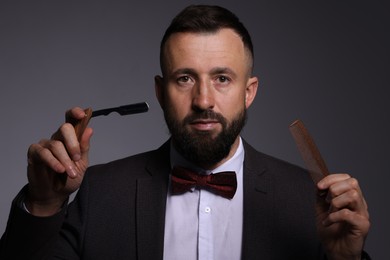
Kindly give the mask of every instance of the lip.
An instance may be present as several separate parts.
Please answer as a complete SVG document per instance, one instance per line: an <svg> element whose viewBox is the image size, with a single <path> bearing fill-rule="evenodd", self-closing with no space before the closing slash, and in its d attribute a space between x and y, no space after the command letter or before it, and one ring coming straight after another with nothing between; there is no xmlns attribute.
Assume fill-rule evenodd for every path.
<svg viewBox="0 0 390 260"><path fill-rule="evenodd" d="M215 129L216 127L219 123L217 120L209 120L201 119L199 120L195 120L190 123L191 127L195 128L197 130L203 131L207 131Z"/></svg>

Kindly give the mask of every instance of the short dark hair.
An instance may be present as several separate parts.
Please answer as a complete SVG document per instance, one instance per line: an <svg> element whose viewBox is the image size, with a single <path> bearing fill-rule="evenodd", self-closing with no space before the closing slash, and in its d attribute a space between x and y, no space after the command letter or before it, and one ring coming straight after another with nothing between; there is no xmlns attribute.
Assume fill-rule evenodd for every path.
<svg viewBox="0 0 390 260"><path fill-rule="evenodd" d="M190 5L180 12L172 21L170 25L165 32L160 45L160 63L161 69L163 72L164 49L166 42L171 35L175 33L183 33L187 32L198 33L215 33L222 29L233 29L241 38L245 48L249 50L252 61L254 57L253 46L251 38L249 33L245 27L235 14L225 8L219 6L203 5Z"/></svg>

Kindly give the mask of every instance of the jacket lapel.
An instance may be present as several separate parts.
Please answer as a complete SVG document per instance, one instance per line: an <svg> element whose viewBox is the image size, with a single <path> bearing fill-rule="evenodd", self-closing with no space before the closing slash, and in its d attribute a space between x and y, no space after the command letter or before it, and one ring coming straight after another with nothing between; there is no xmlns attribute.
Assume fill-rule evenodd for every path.
<svg viewBox="0 0 390 260"><path fill-rule="evenodd" d="M136 211L137 231L137 247L138 259L162 259L164 246L164 237L166 198L168 190L168 182L170 170L169 147L169 140L160 148L147 164L146 169L150 175L145 178L139 178L137 181ZM270 228L272 219L272 197L269 193L271 180L267 174L266 159L260 160L255 156L257 152L248 144L244 141L245 156L244 165L244 210L242 254L242 259L257 259L260 251L265 258L270 255L271 247L269 243L269 239L272 229Z"/></svg>
<svg viewBox="0 0 390 260"><path fill-rule="evenodd" d="M242 255L242 259L257 259L260 252L264 259L269 259L266 257L270 256L271 247L269 238L271 235L272 228L271 230L272 212L272 195L270 191L270 177L267 173L266 159L264 158L259 159L258 152L254 150L251 146L244 141L245 154L244 165L244 209Z"/></svg>
<svg viewBox="0 0 390 260"><path fill-rule="evenodd" d="M170 171L169 148L169 142L166 142L150 159L146 165L146 170L150 175L145 178L141 178L137 179L136 211L137 235L137 251L138 259L162 259L163 255L164 241L165 213L166 201L168 186L168 180Z"/></svg>

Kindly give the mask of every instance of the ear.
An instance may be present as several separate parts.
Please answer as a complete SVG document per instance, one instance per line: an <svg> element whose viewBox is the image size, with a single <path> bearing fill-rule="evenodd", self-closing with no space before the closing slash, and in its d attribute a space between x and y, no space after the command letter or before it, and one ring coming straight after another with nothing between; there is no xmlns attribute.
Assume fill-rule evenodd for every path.
<svg viewBox="0 0 390 260"><path fill-rule="evenodd" d="M156 96L161 108L164 109L164 80L161 76L157 75L154 77L155 83L155 92Z"/></svg>
<svg viewBox="0 0 390 260"><path fill-rule="evenodd" d="M247 84L245 91L245 105L247 109L249 108L256 96L258 87L258 81L257 77L252 77L248 79Z"/></svg>

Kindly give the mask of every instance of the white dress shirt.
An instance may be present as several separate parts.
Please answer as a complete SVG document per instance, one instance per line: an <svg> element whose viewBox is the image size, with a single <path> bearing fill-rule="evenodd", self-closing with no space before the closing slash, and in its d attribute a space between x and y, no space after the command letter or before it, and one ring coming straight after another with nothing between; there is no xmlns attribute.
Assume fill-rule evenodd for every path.
<svg viewBox="0 0 390 260"><path fill-rule="evenodd" d="M206 171L195 166L182 157L171 145L171 166L179 165L193 170L202 174L211 174L223 171L235 171L237 175L237 190L234 197L230 200L214 194L206 190L195 189L180 195L172 195L168 192L166 208L164 248L164 260L212 260L227 259L232 260L241 258L243 215L243 171L244 151L241 138L238 148L232 158L212 171Z"/></svg>

